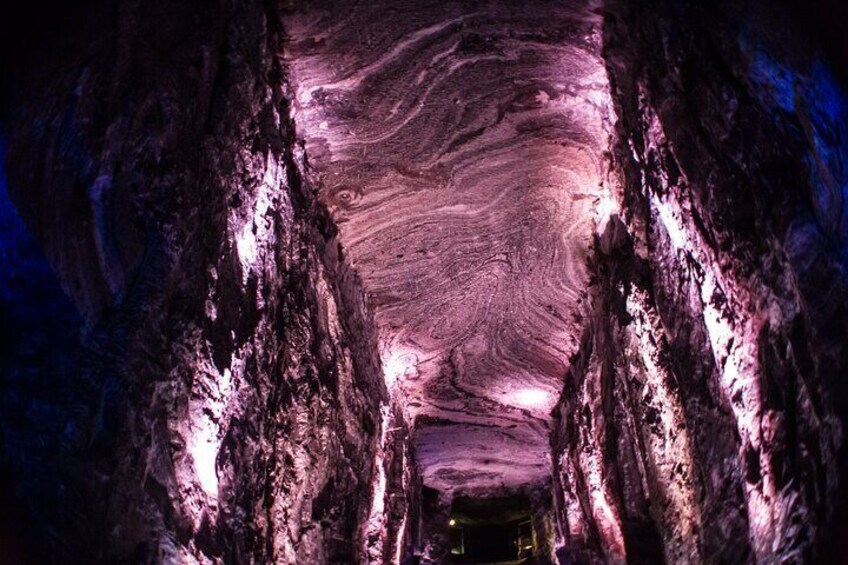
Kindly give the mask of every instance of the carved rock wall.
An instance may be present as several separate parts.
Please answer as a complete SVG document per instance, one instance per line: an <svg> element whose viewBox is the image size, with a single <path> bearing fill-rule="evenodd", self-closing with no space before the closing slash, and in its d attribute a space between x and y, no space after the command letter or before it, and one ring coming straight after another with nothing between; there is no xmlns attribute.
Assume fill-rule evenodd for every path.
<svg viewBox="0 0 848 565"><path fill-rule="evenodd" d="M242 562L321 563L382 562L400 551L408 505L403 489L417 482L406 426L384 383L372 318L358 279L339 252L334 225L303 176L304 163L289 116L287 80L277 55L282 38L275 5L263 2L170 3L150 0L103 4L17 86L16 117L7 123L9 184L12 199L83 318L79 339L68 336L63 344L83 360L56 386L73 394L53 395L48 381L26 390L20 380L4 375L3 462L17 488L11 499L32 514L44 554L52 562ZM65 431L60 455L31 438L43 430L25 428L33 405L46 406L45 425ZM41 482L60 485L55 496L39 496ZM11 344L15 357L29 345L22 340ZM39 309L38 296L20 294Z"/></svg>
<svg viewBox="0 0 848 565"><path fill-rule="evenodd" d="M562 551L584 561L631 562L817 562L833 552L830 540L840 525L833 515L844 493L844 389L846 312L844 199L846 151L846 99L812 45L788 30L782 5L765 7L754 2L705 6L668 2L645 4L610 1L605 21L605 53L618 120L619 139L614 158L621 173L622 220L611 219L595 247L584 338L567 378L553 439L556 490Z"/></svg>

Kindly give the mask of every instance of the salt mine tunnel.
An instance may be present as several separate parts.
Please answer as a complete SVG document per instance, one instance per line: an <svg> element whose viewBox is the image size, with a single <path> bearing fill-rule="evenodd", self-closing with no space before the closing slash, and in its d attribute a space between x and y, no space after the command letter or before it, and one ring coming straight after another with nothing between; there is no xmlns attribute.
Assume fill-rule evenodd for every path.
<svg viewBox="0 0 848 565"><path fill-rule="evenodd" d="M848 563L848 213L848 6L837 0L382 0L93 0L76 4L34 0L3 18L0 135L0 563L551 564L807 564Z"/></svg>

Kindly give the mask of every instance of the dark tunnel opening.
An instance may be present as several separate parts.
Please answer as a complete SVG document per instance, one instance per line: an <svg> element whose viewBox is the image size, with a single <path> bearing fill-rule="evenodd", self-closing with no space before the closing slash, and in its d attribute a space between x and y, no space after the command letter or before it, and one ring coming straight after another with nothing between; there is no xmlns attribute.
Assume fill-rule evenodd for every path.
<svg viewBox="0 0 848 565"><path fill-rule="evenodd" d="M532 528L530 499L524 496L517 495L510 497L500 497L476 499L462 496L455 498L452 504L449 523L450 533L450 563L517 563L528 562L535 554L534 534Z"/></svg>

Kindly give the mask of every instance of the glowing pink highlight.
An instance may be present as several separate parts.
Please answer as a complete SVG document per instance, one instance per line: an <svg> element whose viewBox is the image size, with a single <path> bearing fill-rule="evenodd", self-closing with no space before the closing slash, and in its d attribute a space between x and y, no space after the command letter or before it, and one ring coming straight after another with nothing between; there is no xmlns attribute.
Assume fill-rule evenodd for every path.
<svg viewBox="0 0 848 565"><path fill-rule="evenodd" d="M551 407L554 402L554 397L550 392L540 389L528 388L519 390L511 395L511 399L514 404L526 408L542 408Z"/></svg>

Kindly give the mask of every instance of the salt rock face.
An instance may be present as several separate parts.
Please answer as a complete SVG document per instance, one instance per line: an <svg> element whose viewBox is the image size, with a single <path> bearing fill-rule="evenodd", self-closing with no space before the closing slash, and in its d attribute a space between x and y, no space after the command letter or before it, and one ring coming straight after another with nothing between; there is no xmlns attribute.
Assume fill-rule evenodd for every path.
<svg viewBox="0 0 848 565"><path fill-rule="evenodd" d="M285 75L275 54L281 38L275 15L259 2L211 2L199 7L151 0L89 15L85 26L68 34L73 49L55 49L21 82L17 119L7 125L10 195L83 319L66 315L41 329L44 339L18 339L4 346L20 367L2 378L3 434L2 467L14 482L15 507L28 509L40 558L59 563L131 562L136 563L341 563L398 561L411 497L395 496L417 484L409 433L384 384L374 327L356 275L340 257L331 220L304 179L287 106ZM44 278L42 263L20 261L21 276ZM63 354L78 361L53 372L42 367ZM40 297L12 289L38 313ZM84 324L80 337L53 327ZM43 433L59 434L48 442L38 440ZM68 379L54 389L50 378Z"/></svg>
<svg viewBox="0 0 848 565"><path fill-rule="evenodd" d="M574 314L586 281L585 264L596 217L607 204L603 154L608 145L608 101L606 75L600 53L600 18L586 2L535 2L531 9L518 9L511 2L401 2L392 4L321 2L292 6L283 19L287 34L285 55L295 93L293 112L319 193L339 227L343 250L361 276L378 325L384 366L416 422L417 452L426 485L441 489L490 489L539 483L549 475L548 422L570 356L576 349L580 326Z"/></svg>
<svg viewBox="0 0 848 565"><path fill-rule="evenodd" d="M571 560L639 563L818 562L836 558L845 523L837 519L845 492L844 444L847 305L846 293L844 204L847 100L810 44L778 25L759 4L716 3L706 12L674 2L638 3L610 1L605 26L605 51L619 123L615 159L622 176L623 220L616 220L598 241L591 265L592 277L583 342L569 369L552 439L562 556Z"/></svg>

